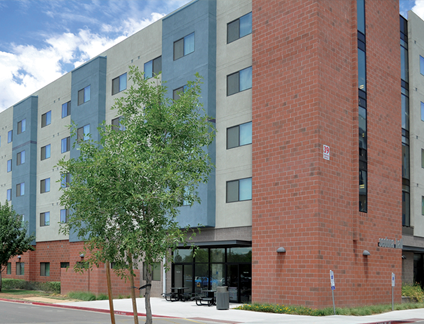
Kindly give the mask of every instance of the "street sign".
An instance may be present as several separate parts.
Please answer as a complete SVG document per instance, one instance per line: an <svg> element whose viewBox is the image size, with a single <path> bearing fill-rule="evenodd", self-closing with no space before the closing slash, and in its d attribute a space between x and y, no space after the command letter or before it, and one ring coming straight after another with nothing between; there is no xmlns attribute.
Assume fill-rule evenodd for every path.
<svg viewBox="0 0 424 324"><path fill-rule="evenodd" d="M335 285L334 274L332 270L330 270L330 275L331 289L334 290L335 290Z"/></svg>
<svg viewBox="0 0 424 324"><path fill-rule="evenodd" d="M391 283L392 287L395 287L395 275L393 272L391 278Z"/></svg>
<svg viewBox="0 0 424 324"><path fill-rule="evenodd" d="M323 145L323 159L328 160L330 160L330 146L326 145Z"/></svg>

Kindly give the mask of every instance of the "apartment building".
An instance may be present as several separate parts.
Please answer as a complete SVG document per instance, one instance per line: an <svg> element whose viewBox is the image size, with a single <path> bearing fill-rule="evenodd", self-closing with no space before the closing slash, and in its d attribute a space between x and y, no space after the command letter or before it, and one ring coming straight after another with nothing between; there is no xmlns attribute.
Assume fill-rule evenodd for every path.
<svg viewBox="0 0 424 324"><path fill-rule="evenodd" d="M329 271L335 272L337 306L391 303L391 275L396 275L395 301L400 303L401 281L423 283L424 216L424 147L421 126L424 116L424 22L410 11L407 20L400 16L397 0L374 1L364 0L241 1L195 0L140 31L11 107L0 114L0 200L11 200L15 209L29 224L29 230L36 233L36 251L12 259L4 277L40 281L62 281L62 292L87 289L97 293L105 291L105 269L101 267L81 276L68 268L83 260L82 243L72 234L68 237L58 233L59 222L66 222L69 213L59 205L59 186L67 186L67 180L55 166L59 159L78 156L67 126L75 121L81 139L88 133L97 140L97 128L102 122L115 123L118 117L111 107L130 84L127 73L130 65L136 65L148 76L161 72L171 97L198 73L204 77L201 103L217 125L216 141L207 149L216 167L207 184L199 188L201 204L180 207L180 226L202 227L194 242L199 249L194 258L191 248L181 248L174 254L170 271L164 273L161 262L154 268L153 294L158 296L172 287L187 287L191 293L223 285L229 286L231 302L264 302L305 305L315 308L332 305ZM128 285L114 278L114 293L130 295ZM141 263L137 283L144 283Z"/></svg>

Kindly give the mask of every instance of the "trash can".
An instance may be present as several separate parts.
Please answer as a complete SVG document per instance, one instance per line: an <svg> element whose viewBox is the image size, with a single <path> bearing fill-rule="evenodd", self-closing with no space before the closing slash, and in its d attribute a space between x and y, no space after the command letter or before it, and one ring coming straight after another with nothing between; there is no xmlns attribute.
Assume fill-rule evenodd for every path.
<svg viewBox="0 0 424 324"><path fill-rule="evenodd" d="M228 310L229 308L229 296L228 287L226 286L221 286L216 288L216 306L217 310Z"/></svg>

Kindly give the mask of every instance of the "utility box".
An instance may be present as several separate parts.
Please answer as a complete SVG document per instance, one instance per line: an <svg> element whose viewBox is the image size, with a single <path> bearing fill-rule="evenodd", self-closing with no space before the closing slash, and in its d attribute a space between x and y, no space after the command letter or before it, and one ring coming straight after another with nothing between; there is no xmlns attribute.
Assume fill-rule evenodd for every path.
<svg viewBox="0 0 424 324"><path fill-rule="evenodd" d="M228 287L226 286L219 286L221 287L217 287L216 296L216 306L217 310L228 310L229 308L229 296Z"/></svg>

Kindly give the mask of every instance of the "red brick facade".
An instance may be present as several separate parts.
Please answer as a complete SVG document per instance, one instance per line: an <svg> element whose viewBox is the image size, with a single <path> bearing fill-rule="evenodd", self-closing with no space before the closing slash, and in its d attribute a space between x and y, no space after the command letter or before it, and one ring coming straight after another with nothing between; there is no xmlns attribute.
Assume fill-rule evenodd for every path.
<svg viewBox="0 0 424 324"><path fill-rule="evenodd" d="M390 273L394 272L400 282L401 274L401 249L378 248L379 238L401 239L401 148L399 19L398 0L366 1L366 20L368 121L368 213L357 212L359 191L357 46L356 1L316 0L286 1L254 0L252 5L253 27L252 118L253 132L252 161L253 165L252 246L252 301L305 305L315 308L330 306L332 302L329 275L330 270L334 270L336 285L335 298L338 306L391 303ZM330 160L323 159L323 145L330 145ZM400 302L400 284L395 289L395 302ZM282 255L275 252L281 245L288 251ZM367 258L362 255L363 249L372 253Z"/></svg>

